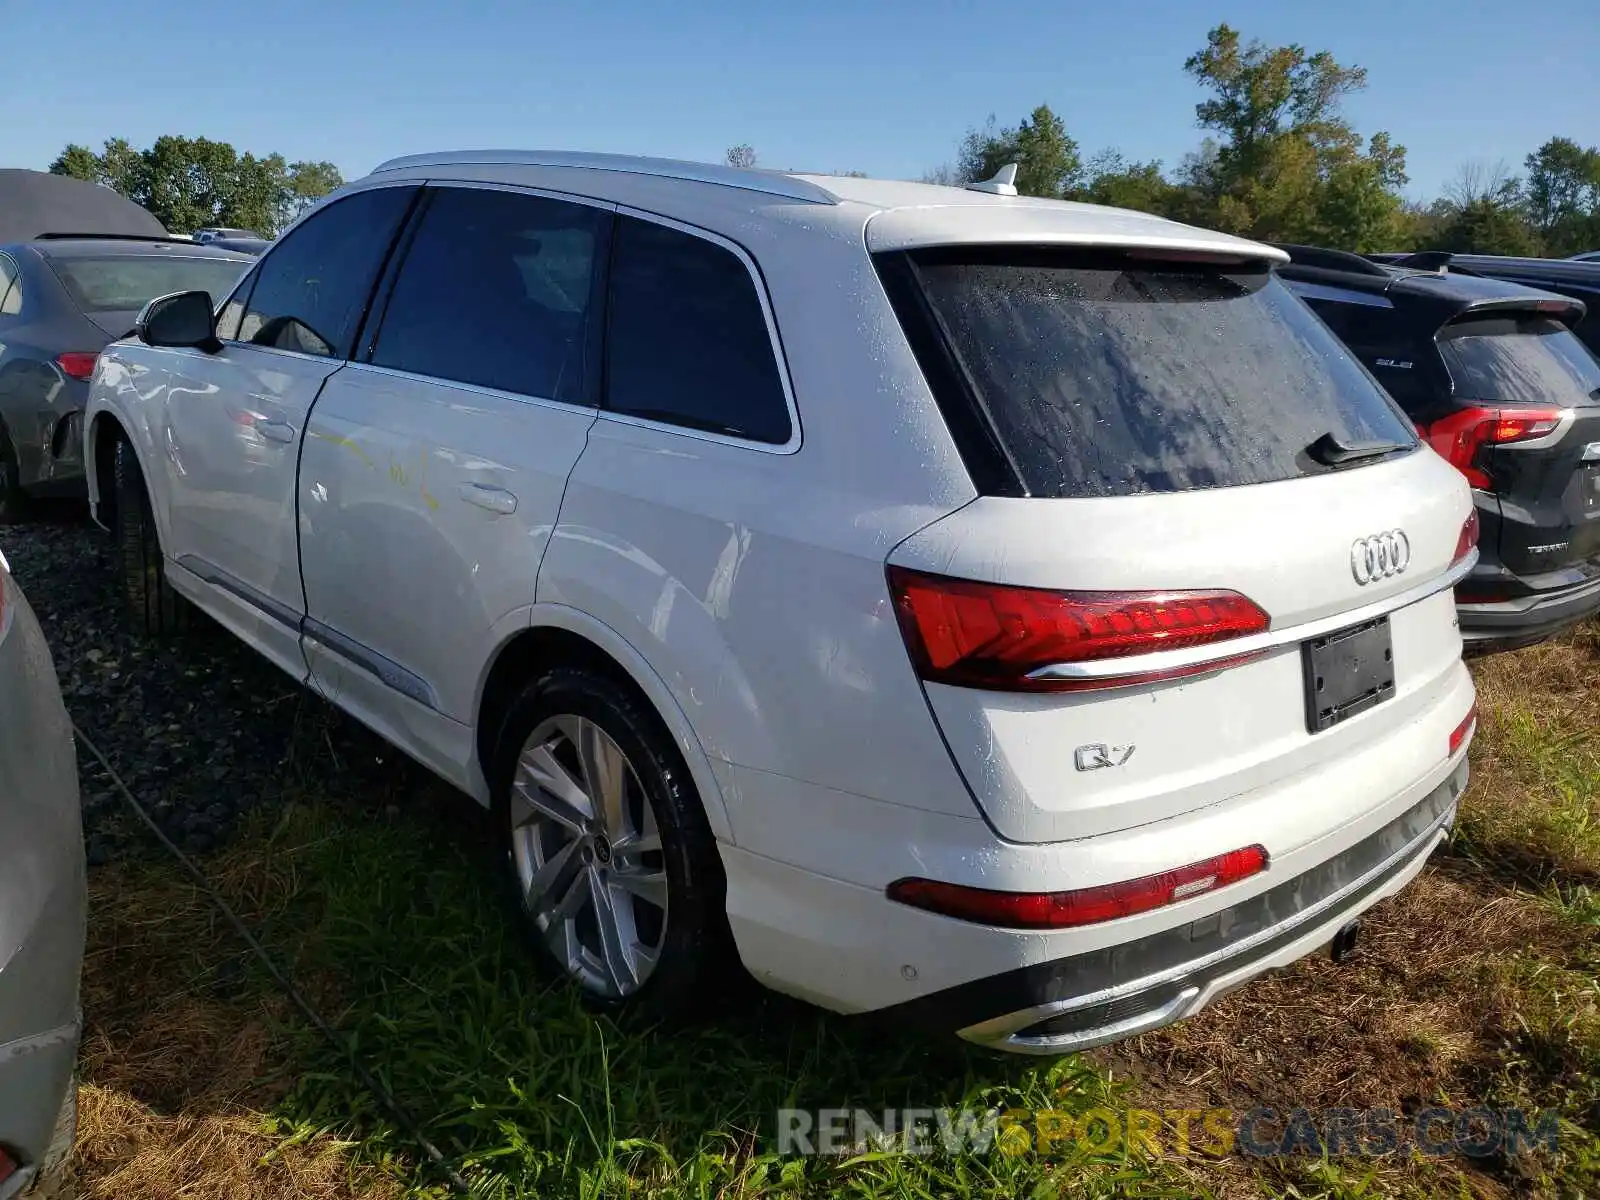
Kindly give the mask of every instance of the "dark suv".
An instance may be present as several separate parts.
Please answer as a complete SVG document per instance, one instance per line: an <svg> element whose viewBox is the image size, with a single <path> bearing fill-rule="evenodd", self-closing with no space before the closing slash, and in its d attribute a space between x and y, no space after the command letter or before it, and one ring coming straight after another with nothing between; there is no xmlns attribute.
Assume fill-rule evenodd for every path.
<svg viewBox="0 0 1600 1200"><path fill-rule="evenodd" d="M1586 311L1581 301L1471 274L1385 265L1343 252L1286 244L1292 261L1279 269L1282 277L1323 318L1398 402L1433 448L1460 470L1472 486L1482 527L1480 563L1456 591L1462 635L1472 650L1506 649L1537 642L1600 610L1600 361L1572 332Z"/></svg>
<svg viewBox="0 0 1600 1200"><path fill-rule="evenodd" d="M1370 255L1374 261L1389 265L1437 270L1442 266L1450 273L1494 278L1563 295L1583 302L1589 311L1574 327L1574 333L1600 356L1600 259L1554 259L1425 252L1417 255L1396 254Z"/></svg>

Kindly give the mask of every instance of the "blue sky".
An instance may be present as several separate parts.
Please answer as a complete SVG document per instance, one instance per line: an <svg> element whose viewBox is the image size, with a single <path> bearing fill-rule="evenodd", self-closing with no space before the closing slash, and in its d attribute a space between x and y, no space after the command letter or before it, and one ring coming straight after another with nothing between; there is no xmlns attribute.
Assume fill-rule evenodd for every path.
<svg viewBox="0 0 1600 1200"><path fill-rule="evenodd" d="M1412 196L1432 196L1467 160L1514 165L1552 133L1600 144L1600 23L1587 1L1515 5L1494 0L1238 0L1231 4L1062 2L724 3L708 0L496 3L489 0L281 0L245 7L177 0L141 9L108 0L0 0L7 45L8 118L0 127L0 166L45 167L64 144L123 136L142 147L164 132L210 136L254 152L333 161L351 178L388 156L430 149L511 146L597 150L716 160L735 142L755 145L761 165L913 178L950 156L961 133L993 112L1004 125L1045 101L1061 114L1087 154L1114 145L1130 157L1175 163L1201 139L1192 115L1199 93L1180 67L1218 20L1274 44L1293 40L1369 69L1369 89L1347 106L1361 132L1388 129L1408 150Z"/></svg>

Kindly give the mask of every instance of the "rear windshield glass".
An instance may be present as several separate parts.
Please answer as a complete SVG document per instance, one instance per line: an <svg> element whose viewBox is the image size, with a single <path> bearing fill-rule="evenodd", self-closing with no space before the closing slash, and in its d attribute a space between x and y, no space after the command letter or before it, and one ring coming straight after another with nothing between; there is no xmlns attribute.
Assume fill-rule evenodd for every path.
<svg viewBox="0 0 1600 1200"><path fill-rule="evenodd" d="M944 337L969 379L1029 495L1091 497L1247 485L1325 471L1305 453L1308 446L1330 432L1343 443L1415 444L1414 434L1384 393L1326 326L1266 270L1157 262L1127 256L1032 250L967 250L918 253L915 270Z"/></svg>
<svg viewBox="0 0 1600 1200"><path fill-rule="evenodd" d="M1600 394L1600 360L1562 323L1546 318L1502 318L1459 323L1446 327L1437 341L1458 398L1505 402L1567 405L1593 403Z"/></svg>
<svg viewBox="0 0 1600 1200"><path fill-rule="evenodd" d="M140 309L152 298L178 292L197 290L208 292L216 303L228 294L249 262L222 259L163 256L122 256L99 258L55 258L50 262L76 304L85 312L105 312Z"/></svg>

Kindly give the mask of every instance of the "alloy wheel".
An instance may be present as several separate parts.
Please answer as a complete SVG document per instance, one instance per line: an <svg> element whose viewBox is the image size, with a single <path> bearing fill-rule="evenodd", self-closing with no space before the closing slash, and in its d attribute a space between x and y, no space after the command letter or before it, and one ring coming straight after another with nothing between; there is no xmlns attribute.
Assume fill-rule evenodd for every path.
<svg viewBox="0 0 1600 1200"><path fill-rule="evenodd" d="M620 999L639 991L658 963L667 928L668 881L656 817L629 757L596 722L570 713L549 718L534 728L518 756L510 793L511 850L525 907L559 964L586 989L606 998Z"/></svg>

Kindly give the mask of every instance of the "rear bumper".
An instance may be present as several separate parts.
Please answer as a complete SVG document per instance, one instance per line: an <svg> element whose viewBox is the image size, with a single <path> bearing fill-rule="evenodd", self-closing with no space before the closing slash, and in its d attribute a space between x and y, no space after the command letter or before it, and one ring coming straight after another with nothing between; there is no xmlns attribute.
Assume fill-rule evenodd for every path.
<svg viewBox="0 0 1600 1200"><path fill-rule="evenodd" d="M1482 653L1513 649L1543 641L1600 612L1600 578L1583 580L1565 587L1537 592L1507 600L1489 603L1458 603L1457 610L1463 640L1471 652Z"/></svg>
<svg viewBox="0 0 1600 1200"><path fill-rule="evenodd" d="M846 1014L875 1012L1003 1045L1045 1017L1017 1017L1044 1004L1062 1012L1138 996L1085 1028L1065 1030L1101 1041L1127 1035L1124 1020L1158 1023L1192 1013L1226 988L1312 951L1371 903L1406 884L1441 835L1466 776L1465 749L1447 758L1437 753L1472 702L1471 678L1458 661L1421 717L1398 724L1386 738L1301 775L1177 818L1074 841L1027 845L999 839L980 821L891 805L721 763L718 768L725 795L737 797L747 837L737 846L722 843L728 915L741 958L758 982ZM1007 929L958 920L890 901L883 890L891 880L911 875L1003 891L1052 891L1136 878L1252 843L1262 844L1272 857L1266 872L1238 884L1130 917L1062 930ZM1214 926L1223 940L1197 947L1198 935ZM1045 1043L1032 1052L1057 1053L1072 1047ZM1185 980L1157 997L1150 989ZM1429 837L1423 815L1439 823Z"/></svg>
<svg viewBox="0 0 1600 1200"><path fill-rule="evenodd" d="M1447 835L1468 776L1464 762L1454 774L1408 812L1321 865L1218 913L1109 950L1037 965L924 998L905 1008L904 1017L940 1029L957 1028L962 1037L994 1049L1033 1054L1061 1054L1096 1046L1166 1025L1195 1013L1221 995L1266 972L1287 965L1327 944L1343 926L1377 901L1400 890L1420 872L1430 854Z"/></svg>
<svg viewBox="0 0 1600 1200"><path fill-rule="evenodd" d="M20 485L28 492L41 495L82 494L84 490L82 419L89 385L79 380L64 380L58 389L30 404L27 399L14 400L2 414L16 451Z"/></svg>

